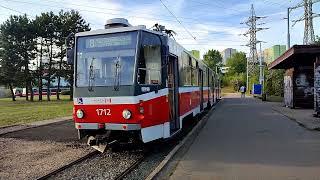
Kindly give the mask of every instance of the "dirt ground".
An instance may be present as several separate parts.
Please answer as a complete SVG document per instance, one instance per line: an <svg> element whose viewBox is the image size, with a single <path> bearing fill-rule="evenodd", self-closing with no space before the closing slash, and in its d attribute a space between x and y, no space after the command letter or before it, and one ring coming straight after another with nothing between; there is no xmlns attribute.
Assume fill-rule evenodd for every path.
<svg viewBox="0 0 320 180"><path fill-rule="evenodd" d="M0 136L0 179L36 179L78 158L83 156L92 151L85 143L77 140L77 134L72 121L65 121L61 122L15 132Z"/></svg>

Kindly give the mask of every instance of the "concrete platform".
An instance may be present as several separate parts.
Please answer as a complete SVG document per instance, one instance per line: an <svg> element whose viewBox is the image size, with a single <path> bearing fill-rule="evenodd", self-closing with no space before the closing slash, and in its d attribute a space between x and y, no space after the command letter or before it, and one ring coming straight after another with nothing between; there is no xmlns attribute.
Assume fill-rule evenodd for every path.
<svg viewBox="0 0 320 180"><path fill-rule="evenodd" d="M316 131L310 131L297 125L296 123L285 116L273 110L272 105L252 98L241 99L233 96L224 100L208 120L206 126L204 127L187 152L184 154L170 178L173 179L199 179L222 180L268 180L277 179L282 180L286 179L291 180L304 179L302 180L315 179L319 179L320 175L320 133Z"/></svg>
<svg viewBox="0 0 320 180"><path fill-rule="evenodd" d="M320 118L318 117L314 117L315 111L312 109L291 109L283 106L283 103L271 103L272 105L273 110L274 110L282 114L292 120L296 122L300 125L308 129L309 130L320 130Z"/></svg>

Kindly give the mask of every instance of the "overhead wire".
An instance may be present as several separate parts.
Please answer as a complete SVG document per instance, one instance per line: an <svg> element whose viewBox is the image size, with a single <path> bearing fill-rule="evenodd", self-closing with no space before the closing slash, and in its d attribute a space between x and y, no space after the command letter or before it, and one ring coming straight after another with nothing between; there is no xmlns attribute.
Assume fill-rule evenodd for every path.
<svg viewBox="0 0 320 180"><path fill-rule="evenodd" d="M8 10L22 14L24 14L28 16L34 17L34 16L26 14L26 13L13 9L3 5L0 5L0 7L1 7Z"/></svg>
<svg viewBox="0 0 320 180"><path fill-rule="evenodd" d="M118 14L107 12L109 13L104 12L94 11L89 10L77 9L65 7L50 5L41 3L27 2L20 1L14 0L11 1L18 3L33 4L41 6L53 7L61 9L68 9L80 11L84 11L96 13L101 13L110 15L116 15ZM1 7L2 7L11 11L16 12L22 14L27 14L29 16L36 17L28 14L21 11L10 8L6 6L1 5ZM189 35L191 34L192 39L195 39L195 36L191 33L192 31L187 30ZM209 31L210 34L220 34L220 32L211 32ZM137 17L135 18L148 19L148 17L147 17ZM169 21L171 20L158 18L163 21ZM178 17L174 15L180 22L182 24ZM204 40L206 39L203 39L201 43L198 43L199 46ZM96 24L90 23L90 24L94 25L98 25ZM224 28L227 26L222 26L220 27ZM48 0L47 0L49 2L53 2ZM183 28L186 30L186 27ZM232 27L234 26L230 26L230 28ZM216 24L215 27L217 27ZM131 15L130 17L132 17ZM199 32L201 32L200 30ZM194 33L196 33L195 31ZM207 33L206 31L205 33ZM80 8L80 5L79 6Z"/></svg>
<svg viewBox="0 0 320 180"><path fill-rule="evenodd" d="M196 39L195 35L194 37L193 35L182 23L170 9L164 4L162 0L160 0L161 3L167 10L176 20L183 28L195 41Z"/></svg>
<svg viewBox="0 0 320 180"><path fill-rule="evenodd" d="M79 9L67 7L65 7L58 5L46 4L40 3L30 2L15 0L10 0L10 2L20 3L25 4L30 4L40 6L52 7L53 8L59 9L76 10L80 12L84 12L95 13L111 15L123 15L123 13L125 11L120 11L119 9L119 12L123 12L121 13L117 13L101 11L92 10L84 9ZM176 20L174 19L170 19L158 18L142 16L130 15L131 18L144 19L148 19L157 21L172 22L176 22ZM183 21L185 22L192 23L196 23L200 25L214 25L215 27L219 27L218 25L210 23L205 24L201 23L200 24L198 19L194 19L196 20ZM215 23L223 23L226 21L216 21L216 20L212 22ZM219 26L222 27L228 27L226 26ZM8 0L3 0L6 1L8 2ZM235 27L233 26L228 26L231 27ZM84 5L83 7L85 7Z"/></svg>
<svg viewBox="0 0 320 180"><path fill-rule="evenodd" d="M67 3L67 5L77 6L80 7L91 8L105 10L109 10L119 12L123 12L123 10L122 10L111 8L100 7L88 5L81 4ZM152 15L166 17L170 18L172 16L169 16L161 14L154 14ZM198 20L198 19L186 17L180 17L178 18L187 19L194 20ZM43 1L57 3L57 1L47 0L41 0ZM137 11L125 9L125 12L135 12ZM150 15L149 13L145 13L141 12L138 14ZM152 4L151 2L150 4Z"/></svg>

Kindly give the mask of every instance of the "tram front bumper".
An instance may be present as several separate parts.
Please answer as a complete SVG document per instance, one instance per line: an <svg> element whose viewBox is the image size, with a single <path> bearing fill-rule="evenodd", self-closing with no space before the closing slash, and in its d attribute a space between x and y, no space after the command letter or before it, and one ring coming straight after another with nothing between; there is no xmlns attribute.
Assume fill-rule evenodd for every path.
<svg viewBox="0 0 320 180"><path fill-rule="evenodd" d="M93 130L103 129L108 130L117 130L128 131L137 130L141 130L141 125L139 124L126 124L120 123L122 124L114 123L75 123L75 125L76 129Z"/></svg>

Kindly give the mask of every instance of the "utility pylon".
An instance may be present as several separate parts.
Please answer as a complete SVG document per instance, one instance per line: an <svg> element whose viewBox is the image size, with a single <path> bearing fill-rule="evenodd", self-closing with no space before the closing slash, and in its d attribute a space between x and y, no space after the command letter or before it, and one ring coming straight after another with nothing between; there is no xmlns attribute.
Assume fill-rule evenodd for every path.
<svg viewBox="0 0 320 180"><path fill-rule="evenodd" d="M304 7L304 14L300 19L292 21L294 22L293 26L298 22L305 20L304 35L303 44L309 45L307 44L313 44L315 40L314 30L313 25L313 18L318 17L320 16L319 14L314 14L312 8L313 4L319 2L320 2L320 0L303 0L303 2L299 3L297 6L289 8L292 9L296 9L300 7Z"/></svg>
<svg viewBox="0 0 320 180"><path fill-rule="evenodd" d="M248 37L249 34L249 43L244 46L248 46L250 49L250 53L248 58L247 59L247 84L246 86L248 90L249 86L249 78L258 68L258 60L257 47L256 49L257 44L261 42L262 41L258 41L256 36L257 32L263 30L267 29L269 28L265 28L257 27L257 25L261 25L265 23L261 23L257 24L258 19L267 18L265 17L256 16L253 4L251 6L251 15L248 19L248 20L240 24L246 24L249 28L249 29L246 33L242 34L247 37Z"/></svg>

